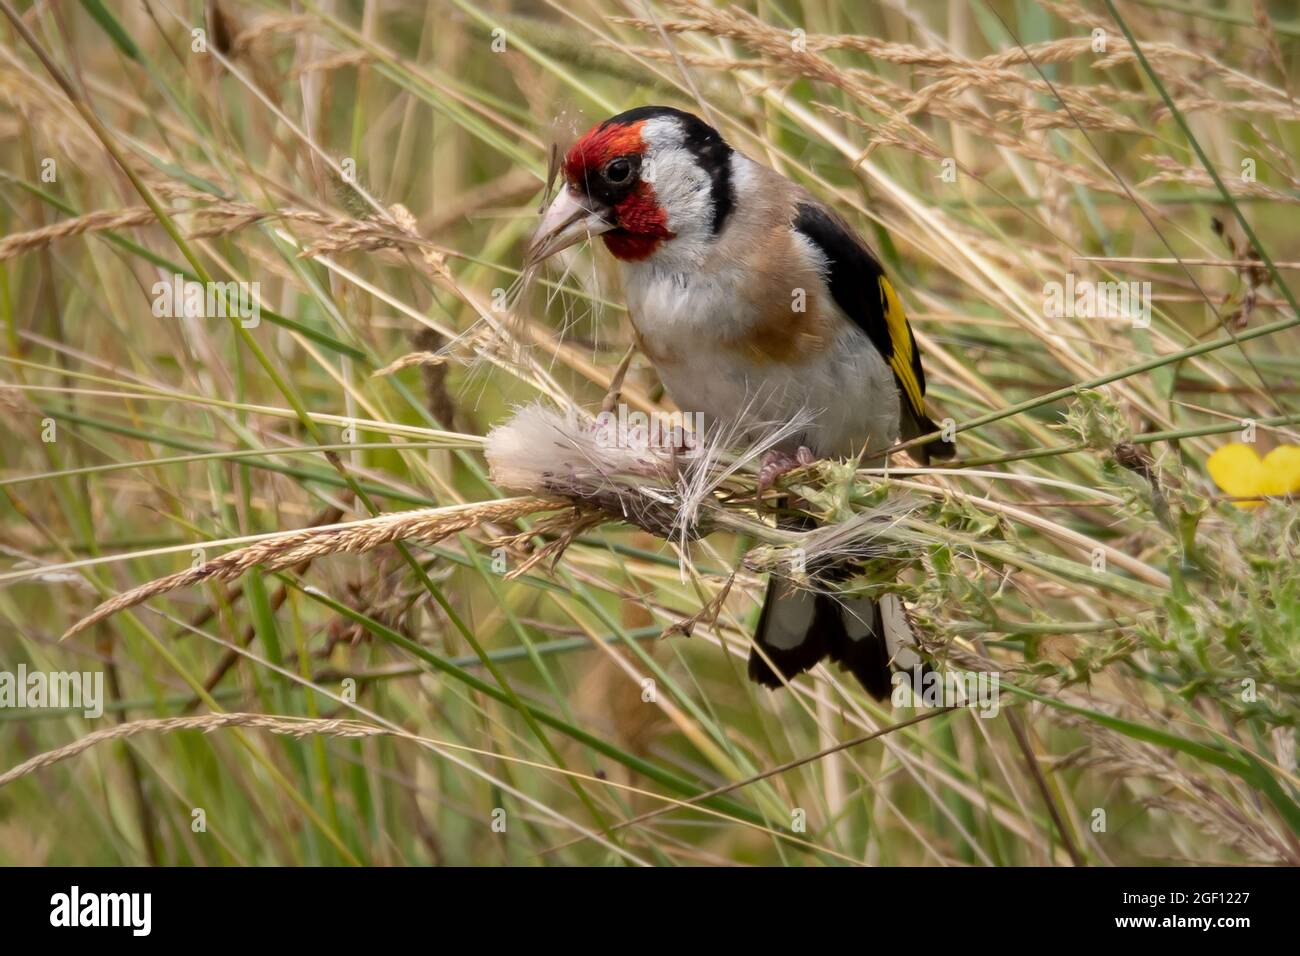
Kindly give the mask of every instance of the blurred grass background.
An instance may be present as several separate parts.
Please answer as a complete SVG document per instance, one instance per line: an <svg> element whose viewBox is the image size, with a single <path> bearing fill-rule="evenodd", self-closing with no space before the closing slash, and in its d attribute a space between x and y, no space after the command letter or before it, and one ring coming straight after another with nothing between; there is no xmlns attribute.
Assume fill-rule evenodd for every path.
<svg viewBox="0 0 1300 956"><path fill-rule="evenodd" d="M100 721L61 711L0 709L0 771L121 722L221 711L362 721L400 736L276 736L255 728L140 732L0 787L0 864L1115 864L1300 861L1294 737L1300 676L1300 537L1291 498L1240 508L1207 478L1206 458L1255 420L1260 452L1297 439L1296 232L1297 36L1294 6L1260 0L826 3L822 0L498 2L353 0L5 3L0 52L0 669L103 670L110 698ZM956 467L926 478L821 475L840 514L911 493L935 538L898 582L935 659L1002 674L1002 707L996 719L877 705L833 667L772 695L743 678L763 580L740 566L754 541L721 533L681 548L612 521L583 532L557 563L508 580L501 572L523 559L495 539L528 523L478 527L430 546L416 542L175 592L58 641L98 601L224 551L233 540L404 509L500 499L481 457L482 436L517 404L540 397L597 408L631 339L609 260L590 249L519 295L522 252L547 175L549 151L609 114L644 103L676 104L710 119L737 148L802 182L849 217L887 262L921 342L933 408L960 426ZM174 275L258 283L261 324L154 316L152 286ZM1079 279L1152 282L1152 324L1049 315L1044 284ZM634 357L623 400L667 408L651 365ZM664 631L709 606L740 569L719 610L685 636ZM374 374L410 353L443 351L447 361ZM835 742L885 730L868 743L804 762Z"/></svg>

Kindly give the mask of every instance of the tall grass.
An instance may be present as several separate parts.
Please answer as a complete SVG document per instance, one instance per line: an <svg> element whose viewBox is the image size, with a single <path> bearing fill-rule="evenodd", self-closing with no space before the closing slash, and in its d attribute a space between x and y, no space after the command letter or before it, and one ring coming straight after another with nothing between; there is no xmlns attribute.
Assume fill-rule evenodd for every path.
<svg viewBox="0 0 1300 956"><path fill-rule="evenodd" d="M0 819L0 862L24 864L1089 864L1300 862L1295 737L1300 679L1300 527L1291 497L1236 501L1208 478L1207 458L1249 426L1261 451L1297 440L1296 236L1297 26L1286 4L1236 0L1219 7L1138 0L848 4L819 0L474 3L469 0L4 4L0 25L0 671L103 671L108 695L102 719L59 709L0 709ZM934 411L956 423L958 461L918 471L901 452L886 473L821 462L787 479L826 528L889 514L890 546L863 551L860 587L902 596L935 666L1000 675L999 711L877 705L838 669L822 667L773 695L743 675L766 570L788 568L792 542L753 507L753 461L707 484L700 526L573 504L572 488L498 486L484 458L485 436L522 404L595 411L614 394L634 410L670 409L650 363L635 353L613 272L600 250L579 250L551 273L523 283L522 250L547 180L549 152L607 114L655 101L695 110L740 149L804 184L851 219L883 257L917 329ZM256 283L260 321L156 316L155 282ZM1045 289L1068 280L1151 283L1150 324L1056 312ZM70 637L61 636L100 604L161 579Z"/></svg>

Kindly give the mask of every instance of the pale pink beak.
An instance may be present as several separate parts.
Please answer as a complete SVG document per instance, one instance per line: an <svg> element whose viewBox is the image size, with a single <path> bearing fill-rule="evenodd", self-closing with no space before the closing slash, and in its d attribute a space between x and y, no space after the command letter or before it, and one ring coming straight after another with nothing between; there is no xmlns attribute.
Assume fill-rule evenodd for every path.
<svg viewBox="0 0 1300 956"><path fill-rule="evenodd" d="M532 265L543 261L556 253L577 243L609 231L616 227L604 218L603 214L588 207L582 198L566 187L561 189L544 213L541 221L529 245L526 255L527 264Z"/></svg>

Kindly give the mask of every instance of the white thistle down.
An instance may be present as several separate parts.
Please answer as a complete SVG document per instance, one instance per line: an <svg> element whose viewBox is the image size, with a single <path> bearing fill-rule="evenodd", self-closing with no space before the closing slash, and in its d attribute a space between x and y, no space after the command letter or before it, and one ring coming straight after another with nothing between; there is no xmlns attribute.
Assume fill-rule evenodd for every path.
<svg viewBox="0 0 1300 956"><path fill-rule="evenodd" d="M684 543L717 527L747 533L768 544L752 551L744 563L753 569L788 574L794 553L810 570L840 560L864 560L888 554L911 553L923 535L901 524L914 503L898 499L845 520L804 531L775 527L742 512L723 508L716 494L727 485L742 493L751 485L733 482L742 471L755 470L765 453L804 431L812 416L800 416L791 421L764 425L712 424L703 434L663 441L655 429L624 427L610 417L595 418L573 407L562 410L537 401L517 409L512 418L489 431L484 448L493 481L506 488L538 494L558 494L611 511L657 535Z"/></svg>

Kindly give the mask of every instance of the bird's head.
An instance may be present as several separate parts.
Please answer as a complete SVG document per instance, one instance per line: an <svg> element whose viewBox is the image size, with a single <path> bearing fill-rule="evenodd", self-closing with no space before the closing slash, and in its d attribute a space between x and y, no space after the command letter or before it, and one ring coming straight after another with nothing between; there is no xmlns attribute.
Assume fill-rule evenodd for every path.
<svg viewBox="0 0 1300 956"><path fill-rule="evenodd" d="M563 161L561 187L545 213L529 247L528 260L535 263L589 237L601 236L612 255L624 261L645 260L668 248L684 251L701 247L720 232L734 205L731 164L732 149L713 128L689 113L666 107L642 107L609 118L586 132L568 151Z"/></svg>

